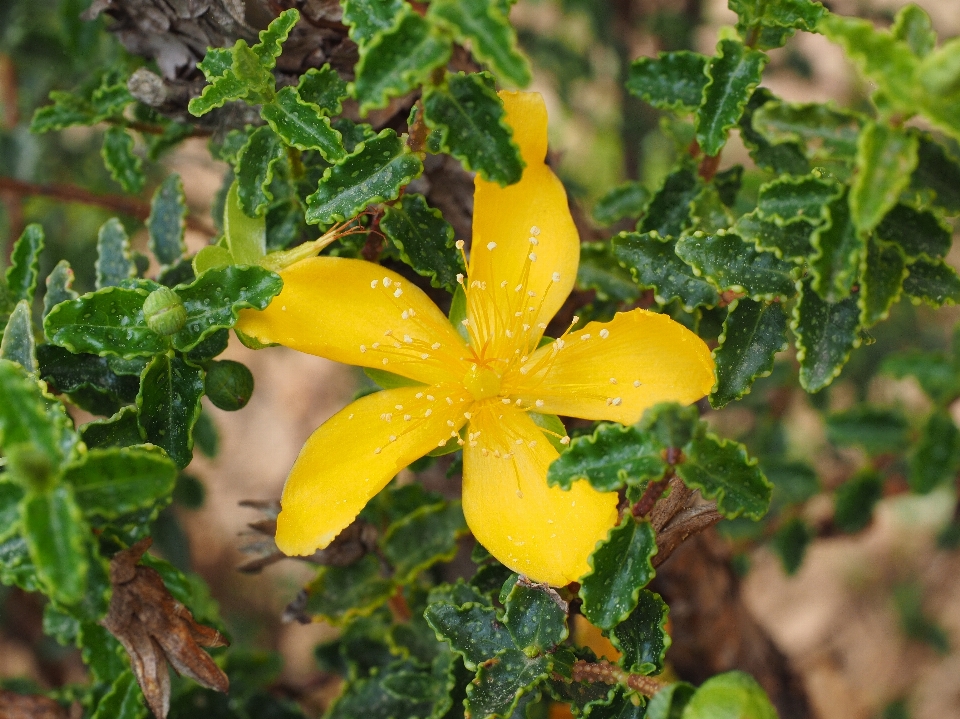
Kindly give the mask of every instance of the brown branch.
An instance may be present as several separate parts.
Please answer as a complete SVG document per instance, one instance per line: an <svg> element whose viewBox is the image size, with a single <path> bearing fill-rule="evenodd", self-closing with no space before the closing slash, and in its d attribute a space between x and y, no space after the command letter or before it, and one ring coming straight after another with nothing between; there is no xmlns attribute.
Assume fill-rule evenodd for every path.
<svg viewBox="0 0 960 719"><path fill-rule="evenodd" d="M644 675L628 673L620 667L605 660L600 660L593 662L578 660L572 665L571 678L574 682L602 683L610 685L620 684L640 693L647 697L651 697L668 685L660 680Z"/></svg>
<svg viewBox="0 0 960 719"><path fill-rule="evenodd" d="M7 177L0 177L0 195L5 193L22 196L41 196L50 197L65 202L70 202L96 206L132 216L144 222L149 217L151 210L150 203L136 198L117 195L99 195L77 186L62 184L41 184L27 182ZM194 216L188 215L186 219L187 228L209 235L211 231L209 227Z"/></svg>
<svg viewBox="0 0 960 719"><path fill-rule="evenodd" d="M139 121L135 121L123 119L116 121L106 120L109 124L113 124L145 134L156 135L161 135L165 134L166 130L163 126L151 123ZM193 127L186 137L208 137L212 135L212 131L197 127Z"/></svg>

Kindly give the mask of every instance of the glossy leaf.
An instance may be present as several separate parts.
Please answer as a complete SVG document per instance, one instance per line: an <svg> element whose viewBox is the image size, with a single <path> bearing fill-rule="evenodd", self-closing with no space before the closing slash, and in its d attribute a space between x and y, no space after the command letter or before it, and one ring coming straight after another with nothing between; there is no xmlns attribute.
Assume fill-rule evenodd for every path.
<svg viewBox="0 0 960 719"><path fill-rule="evenodd" d="M792 104L772 100L756 110L752 118L753 128L770 142L778 144L793 143L804 148L808 158L842 160L851 162L855 159L863 119L857 114L819 103Z"/></svg>
<svg viewBox="0 0 960 719"><path fill-rule="evenodd" d="M77 462L64 468L63 480L72 486L76 503L86 513L108 518L112 518L152 506L158 501L168 498L174 487L177 474L177 467L161 452L144 448L91 449Z"/></svg>
<svg viewBox="0 0 960 719"><path fill-rule="evenodd" d="M611 242L582 242L580 246L580 261L577 271L577 283L580 288L595 290L597 299L601 301L631 302L636 301L640 293L629 271L623 268L614 256Z"/></svg>
<svg viewBox="0 0 960 719"><path fill-rule="evenodd" d="M821 222L830 218L828 208L841 194L842 188L835 182L821 179L813 174L800 177L786 176L765 184L760 189L757 206L762 217L783 224L802 218L814 223Z"/></svg>
<svg viewBox="0 0 960 719"><path fill-rule="evenodd" d="M709 80L706 71L710 58L702 54L686 51L660 52L656 58L641 57L631 64L629 76L625 84L628 91L644 100L658 109L692 112L700 106L704 88Z"/></svg>
<svg viewBox="0 0 960 719"><path fill-rule="evenodd" d="M139 386L139 376L121 375L113 371L109 359L90 354L74 354L63 348L52 344L45 344L38 348L39 371L40 377L50 384L55 391L69 394L77 392L93 391L108 398L116 404L131 402L135 399Z"/></svg>
<svg viewBox="0 0 960 719"><path fill-rule="evenodd" d="M282 12L274 19L270 23L267 28L258 32L259 42L252 48L261 64L265 69L272 70L276 63L276 59L281 53L283 44L298 21L300 16L298 10L289 9Z"/></svg>
<svg viewBox="0 0 960 719"><path fill-rule="evenodd" d="M947 304L951 305L960 302L960 278L954 269L941 260L930 260L922 257L907 266L908 274L903 283L903 292L916 300L938 307Z"/></svg>
<svg viewBox="0 0 960 719"><path fill-rule="evenodd" d="M223 226L225 241L223 246L218 245L205 248L201 252L222 249L226 251L229 261L223 264L258 265L266 253L266 217L252 217L246 213L239 196L241 190L239 182L234 182L227 193L224 206ZM203 269L203 263L195 262L197 266ZM216 267L222 266L217 262Z"/></svg>
<svg viewBox="0 0 960 719"><path fill-rule="evenodd" d="M702 186L691 169L681 168L667 176L663 184L648 205L646 213L637 226L639 232L656 232L662 237L677 237L691 224L690 207L702 190Z"/></svg>
<svg viewBox="0 0 960 719"><path fill-rule="evenodd" d="M209 270L189 285L177 287L177 292L186 310L186 321L182 329L172 336L173 347L184 352L191 350L219 329L232 327L236 323L240 309L251 309L263 310L282 289L282 281L278 275L260 267L231 265L226 267Z"/></svg>
<svg viewBox="0 0 960 719"><path fill-rule="evenodd" d="M17 363L27 371L33 373L37 371L36 347L34 335L31 309L27 300L20 300L9 317L0 339L0 359Z"/></svg>
<svg viewBox="0 0 960 719"><path fill-rule="evenodd" d="M399 250L401 259L421 275L430 278L431 286L442 287L453 293L457 285L457 274L466 274L461 255L454 245L454 231L438 210L429 207L424 197L418 194L405 194L398 203L386 207L379 228Z"/></svg>
<svg viewBox="0 0 960 719"><path fill-rule="evenodd" d="M812 288L809 280L803 283L800 299L794 309L791 327L796 335L797 358L800 363L800 383L809 392L817 392L831 383L840 373L852 350L860 345L860 338L858 334L860 310L855 296L833 303L823 300Z"/></svg>
<svg viewBox="0 0 960 719"><path fill-rule="evenodd" d="M37 577L48 595L65 604L77 603L82 597L86 586L88 565L85 548L90 533L74 500L71 488L66 485L58 485L47 490L28 493L21 506L21 524L31 559L36 568Z"/></svg>
<svg viewBox="0 0 960 719"><path fill-rule="evenodd" d="M26 227L14 245L10 258L10 264L6 271L5 276L9 299L14 303L24 300L31 304L38 280L39 268L39 258L44 246L44 232L41 225L33 223Z"/></svg>
<svg viewBox="0 0 960 719"><path fill-rule="evenodd" d="M787 348L786 328L787 316L780 303L762 303L744 297L732 304L724 323L718 346L713 353L716 366L716 383L710 395L711 406L719 408L748 394L757 378L768 376L772 372L776 354Z"/></svg>
<svg viewBox="0 0 960 719"><path fill-rule="evenodd" d="M647 520L634 518L630 512L626 512L619 525L611 529L606 539L596 547L590 558L591 571L581 579L580 595L583 600L582 612L591 624L605 630L611 630L625 620L636 607L640 590L648 584L655 574L651 561L657 551L656 532Z"/></svg>
<svg viewBox="0 0 960 719"><path fill-rule="evenodd" d="M448 27L459 43L469 42L472 54L480 61L490 67L497 76L511 85L524 88L531 80L530 68L526 59L517 46L516 34L506 15L497 4L488 0L437 0L429 5L428 19Z"/></svg>
<svg viewBox="0 0 960 719"><path fill-rule="evenodd" d="M911 179L911 186L933 194L936 204L944 208L952 215L960 214L960 161L943 146L926 134L918 134L919 139L917 167Z"/></svg>
<svg viewBox="0 0 960 719"><path fill-rule="evenodd" d="M201 410L200 401L204 393L203 370L189 365L179 357L160 354L154 358L144 371L137 400L138 422L142 435L150 442L164 449L179 468L185 467L192 458L193 439L192 430Z"/></svg>
<svg viewBox="0 0 960 719"><path fill-rule="evenodd" d="M866 250L866 237L855 227L846 197L840 197L829 205L830 223L821 225L811 236L811 243L816 251L810 262L813 277L812 288L827 301L836 302L849 296L857 277L862 257Z"/></svg>
<svg viewBox="0 0 960 719"><path fill-rule="evenodd" d="M393 582L382 577L380 571L380 563L374 555L368 554L356 563L343 567L323 567L315 579L305 588L308 595L306 611L309 615L322 618L336 625L346 623L358 616L366 616L384 603L396 590Z"/></svg>
<svg viewBox="0 0 960 719"><path fill-rule="evenodd" d="M869 327L888 317L890 308L900 297L903 281L907 274L904 256L898 246L877 240L874 235L867 239L867 248L861 260L859 301L861 309L861 324L865 327Z"/></svg>
<svg viewBox="0 0 960 719"><path fill-rule="evenodd" d="M837 488L835 495L834 523L842 532L855 533L866 527L872 519L874 507L881 498L883 490L883 479L878 473L872 470L864 470Z"/></svg>
<svg viewBox="0 0 960 719"><path fill-rule="evenodd" d="M522 697L532 691L534 687L550 675L550 660L545 657L530 658L519 650L513 649L505 652L488 662L480 666L475 680L467 688L467 697L465 705L470 716L483 717L510 717Z"/></svg>
<svg viewBox="0 0 960 719"><path fill-rule="evenodd" d="M149 292L141 289L125 289L117 287L109 287L58 305L44 319L44 331L49 341L76 353L86 353L104 356L111 355L125 358L148 357L167 350L167 340L149 329L143 315L143 304Z"/></svg>
<svg viewBox="0 0 960 719"><path fill-rule="evenodd" d="M232 68L212 79L208 78L209 84L204 87L200 96L192 98L188 104L188 110L192 115L199 117L231 101L243 98L249 91L248 85L234 73ZM217 55L218 61L222 56L218 51Z"/></svg>
<svg viewBox="0 0 960 719"><path fill-rule="evenodd" d="M739 217L732 230L747 242L752 242L758 250L771 252L779 258L797 263L802 262L814 252L810 239L816 226L805 220L801 219L780 224L774 220L764 218L758 209Z"/></svg>
<svg viewBox="0 0 960 719"><path fill-rule="evenodd" d="M696 276L692 268L680 259L675 252L675 242L661 239L651 233L622 233L613 240L613 251L618 260L632 273L637 284L646 288L653 288L657 301L663 304L677 298L689 312L699 305L714 306L720 300L717 292L707 281Z"/></svg>
<svg viewBox="0 0 960 719"><path fill-rule="evenodd" d="M856 160L856 171L850 191L849 200L852 222L860 233L872 232L891 208L896 204L902 192L909 184L910 176L917 164L917 137L903 130L878 123L869 123L860 135Z"/></svg>
<svg viewBox="0 0 960 719"><path fill-rule="evenodd" d="M646 713L644 719L681 719L683 710L697 689L687 682L680 681L669 684L654 695L646 706Z"/></svg>
<svg viewBox="0 0 960 719"><path fill-rule="evenodd" d="M712 676L698 688L683 710L682 719L721 719L745 717L752 719L777 719L778 715L763 689L754 678L744 672L734 671Z"/></svg>
<svg viewBox="0 0 960 719"><path fill-rule="evenodd" d="M71 449L75 441L75 436L72 431L72 424L62 404L54 400L44 393L44 387L21 366L8 360L0 359L0 442L7 452L16 445L28 445L41 451L55 470Z"/></svg>
<svg viewBox="0 0 960 719"><path fill-rule="evenodd" d="M839 446L859 445L870 455L900 452L909 445L909 425L905 417L898 411L878 408L866 405L831 414L826 416L826 428L827 438L833 443Z"/></svg>
<svg viewBox="0 0 960 719"><path fill-rule="evenodd" d="M349 36L359 47L364 47L376 36L391 28L406 6L405 0L344 0L343 5L343 22L349 26Z"/></svg>
<svg viewBox="0 0 960 719"><path fill-rule="evenodd" d="M244 213L250 217L259 217L263 215L267 206L274 198L269 188L274 176L276 163L284 159L287 154L281 139L271 127L265 126L259 128L252 133L247 143L240 152L237 167L237 194Z"/></svg>
<svg viewBox="0 0 960 719"><path fill-rule="evenodd" d="M921 388L936 402L941 403L952 399L958 387L958 379L953 365L943 354L926 352L919 350L910 350L905 352L894 354L886 357L881 367L882 371L898 378L915 377Z"/></svg>
<svg viewBox="0 0 960 719"><path fill-rule="evenodd" d="M74 274L68 261L61 259L46 278L46 291L44 298L43 318L45 318L56 304L78 298L77 294L72 288Z"/></svg>
<svg viewBox="0 0 960 719"><path fill-rule="evenodd" d="M111 417L106 419L89 422L80 428L81 438L88 448L105 447L127 447L144 443L137 420L137 411L135 406L127 406Z"/></svg>
<svg viewBox="0 0 960 719"><path fill-rule="evenodd" d="M745 42L752 39L756 48L767 49L780 46L792 34L795 28L813 32L819 20L827 11L820 3L809 0L782 0L773 4L760 0L730 0L729 6L738 16L737 29Z"/></svg>
<svg viewBox="0 0 960 719"><path fill-rule="evenodd" d="M770 504L772 487L757 464L756 460L749 457L744 446L729 440L719 440L709 434L695 439L685 453L685 460L675 468L677 475L690 487L699 489L705 498L716 499L718 511L729 519L742 514L757 521L765 514Z"/></svg>
<svg viewBox="0 0 960 719"><path fill-rule="evenodd" d="M136 276L136 268L132 260L128 236L121 222L116 218L111 218L102 225L98 233L96 271L96 289L100 289L119 285L123 281Z"/></svg>
<svg viewBox="0 0 960 719"><path fill-rule="evenodd" d="M381 543L384 555L394 568L394 580L400 584L412 581L419 573L438 562L451 560L458 549L457 539L468 531L459 502L421 507L392 525L384 536Z"/></svg>
<svg viewBox="0 0 960 719"><path fill-rule="evenodd" d="M356 69L356 79L353 86L354 94L360 101L361 113L386 106L391 98L401 96L427 81L435 69L445 65L450 56L451 46L450 40L422 16L407 7L398 20L390 29L380 33L367 44Z"/></svg>
<svg viewBox="0 0 960 719"><path fill-rule="evenodd" d="M773 99L773 95L766 88L760 87L751 95L738 124L741 138L749 151L751 157L758 166L778 174L804 175L809 172L810 166L803 149L798 143L790 141L773 143L754 128L753 123L758 110Z"/></svg>
<svg viewBox="0 0 960 719"><path fill-rule="evenodd" d="M143 696L132 671L126 670L116 676L110 677L112 685L98 702L92 714L90 719L143 719L146 715L146 710L143 704Z"/></svg>
<svg viewBox="0 0 960 719"><path fill-rule="evenodd" d="M336 165L327 169L319 183L317 191L308 197L306 218L309 223L326 225L351 219L371 204L396 199L402 188L422 172L422 163L392 130L385 129L377 136L358 145L355 152Z"/></svg>
<svg viewBox="0 0 960 719"><path fill-rule="evenodd" d="M896 244L908 258L915 258L924 255L932 259L943 258L951 247L951 231L934 212L927 210L919 210L904 204L896 204L885 216L876 229L877 238Z"/></svg>
<svg viewBox="0 0 960 719"><path fill-rule="evenodd" d="M516 145L512 139L512 132L506 122L502 103L495 91L492 78L486 73L458 74L446 74L445 84L428 87L423 96L424 119L429 128L439 132L438 149L457 157L468 170L478 172L485 180L497 182L503 186L519 181L524 165Z"/></svg>
<svg viewBox="0 0 960 719"><path fill-rule="evenodd" d="M528 655L543 654L551 651L568 637L567 620L567 612L555 590L538 585L534 585L519 579L510 590L505 599L505 608L503 621L516 647Z"/></svg>
<svg viewBox="0 0 960 719"><path fill-rule="evenodd" d="M638 218L643 212L650 198L649 193L643 185L635 180L618 186L609 191L597 201L592 214L594 220L601 225L608 226L622 219L629 218Z"/></svg>
<svg viewBox="0 0 960 719"><path fill-rule="evenodd" d="M680 238L676 246L676 254L694 269L697 276L707 279L720 291L732 291L746 294L756 300L787 299L795 294L795 280L796 266L791 262L777 258L773 252L758 252L752 244L747 244L738 235L721 231L714 235L704 235L700 233Z"/></svg>
<svg viewBox="0 0 960 719"><path fill-rule="evenodd" d="M599 491L615 491L625 485L635 485L662 478L667 466L661 455L664 446L649 434L635 427L625 427L614 424L600 424L592 435L585 435L573 439L568 448L550 466L547 477L548 484L569 489L575 481L585 479Z"/></svg>
<svg viewBox="0 0 960 719"><path fill-rule="evenodd" d="M639 592L636 606L627 619L614 628L610 634L611 643L623 654L619 662L628 672L644 674L657 674L662 671L666 652L672 642L666 631L668 608L660 595L645 589Z"/></svg>
<svg viewBox="0 0 960 719"><path fill-rule="evenodd" d="M346 155L339 133L331 127L329 118L324 116L320 107L301 100L295 88L287 87L280 90L272 102L263 105L261 112L263 117L278 136L288 145L301 150L317 150L329 162L337 162Z"/></svg>
<svg viewBox="0 0 960 719"><path fill-rule="evenodd" d="M922 58L931 52L936 45L937 37L928 14L920 6L911 3L902 7L897 13L891 31L894 37L905 42L915 55Z"/></svg>
<svg viewBox="0 0 960 719"><path fill-rule="evenodd" d="M124 127L112 126L105 131L101 154L103 158L105 165L111 176L125 191L131 194L137 194L142 191L146 180L142 167L142 160L134 152L134 139Z"/></svg>
<svg viewBox="0 0 960 719"><path fill-rule="evenodd" d="M151 213L146 222L149 235L149 248L161 265L172 266L182 258L186 251L184 236L187 212L188 212L182 182L179 175L171 174L163 181L154 194L151 203Z"/></svg>
<svg viewBox="0 0 960 719"><path fill-rule="evenodd" d="M317 106L323 114L331 116L339 115L342 110L342 102L348 95L347 84L342 80L337 72L327 63L321 69L311 68L301 75L297 88L297 93L302 101Z"/></svg>
<svg viewBox="0 0 960 719"><path fill-rule="evenodd" d="M960 466L960 432L950 414L939 409L932 414L924 427L919 440L910 459L910 470L908 478L911 489L915 492L925 494L954 479Z"/></svg>
<svg viewBox="0 0 960 719"><path fill-rule="evenodd" d="M724 145L730 129L737 125L751 95L760 81L762 71L767 61L767 56L763 53L746 47L740 42L730 39L722 39L718 45L718 54L707 64L706 73L709 79L703 90L703 100L697 112L695 121L696 137L702 151L709 156L717 155Z"/></svg>

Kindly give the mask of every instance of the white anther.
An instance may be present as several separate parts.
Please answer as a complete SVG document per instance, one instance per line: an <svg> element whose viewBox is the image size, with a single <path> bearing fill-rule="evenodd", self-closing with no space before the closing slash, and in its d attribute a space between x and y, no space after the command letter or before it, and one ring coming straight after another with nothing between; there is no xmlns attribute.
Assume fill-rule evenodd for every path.
<svg viewBox="0 0 960 719"><path fill-rule="evenodd" d="M459 284L463 285L464 276L461 272L456 275L456 279L458 283Z"/></svg>
<svg viewBox="0 0 960 719"><path fill-rule="evenodd" d="M531 297L531 298L536 296L536 294L533 290L527 292L528 296Z"/></svg>
<svg viewBox="0 0 960 719"><path fill-rule="evenodd" d="M460 240L456 241L455 245L457 249L462 250L464 247L464 242L463 240Z"/></svg>
<svg viewBox="0 0 960 719"><path fill-rule="evenodd" d="M542 322L539 322L537 326L539 329L544 330L546 329L546 323Z"/></svg>
<svg viewBox="0 0 960 719"><path fill-rule="evenodd" d="M428 394L426 397L428 400L429 401L434 401L434 396Z"/></svg>
<svg viewBox="0 0 960 719"><path fill-rule="evenodd" d="M484 457L488 456L489 452L490 451L486 448L481 448L481 453Z"/></svg>
<svg viewBox="0 0 960 719"><path fill-rule="evenodd" d="M534 252L530 252L528 256L531 262L536 262L537 258L536 254Z"/></svg>
<svg viewBox="0 0 960 719"><path fill-rule="evenodd" d="M580 338L582 341L586 341L592 338L590 333L586 333L582 335L581 334Z"/></svg>
<svg viewBox="0 0 960 719"><path fill-rule="evenodd" d="M574 315L572 319L572 320L571 324L575 325L576 324L580 321L580 317L576 315Z"/></svg>
<svg viewBox="0 0 960 719"><path fill-rule="evenodd" d="M538 445L537 444L536 440L531 440L528 444L528 445L530 448L534 448Z"/></svg>
<svg viewBox="0 0 960 719"><path fill-rule="evenodd" d="M438 443L438 446L441 447L445 446L447 441L445 438L444 440L440 440Z"/></svg>
<svg viewBox="0 0 960 719"><path fill-rule="evenodd" d="M416 314L413 308L411 308L407 310L407 312L411 318L412 317L416 316Z"/></svg>
<svg viewBox="0 0 960 719"><path fill-rule="evenodd" d="M378 349L380 345L380 343L379 342L375 342L372 344L372 348L374 349Z"/></svg>
<svg viewBox="0 0 960 719"><path fill-rule="evenodd" d="M489 242L486 246L488 250L492 251L492 250L496 248L497 246L496 242Z"/></svg>
<svg viewBox="0 0 960 719"><path fill-rule="evenodd" d="M559 351L565 347L565 342L563 339L559 338L554 342L554 346L558 352Z"/></svg>
<svg viewBox="0 0 960 719"><path fill-rule="evenodd" d="M463 416L468 420L472 418L472 414L469 412L465 412Z"/></svg>
<svg viewBox="0 0 960 719"><path fill-rule="evenodd" d="M415 396L416 399L420 399L423 398L424 394L422 392L418 392Z"/></svg>
<svg viewBox="0 0 960 719"><path fill-rule="evenodd" d="M384 357L382 360L382 364L385 365L389 364L388 363L388 358Z"/></svg>
<svg viewBox="0 0 960 719"><path fill-rule="evenodd" d="M507 284L508 284L507 280L503 280L500 284L501 289L502 288L506 288Z"/></svg>
<svg viewBox="0 0 960 719"><path fill-rule="evenodd" d="M401 314L401 318L404 320L408 319L409 315L409 311L408 310L404 310Z"/></svg>
<svg viewBox="0 0 960 719"><path fill-rule="evenodd" d="M633 385L635 388L639 388L641 384L639 380L635 380L633 383Z"/></svg>
<svg viewBox="0 0 960 719"><path fill-rule="evenodd" d="M522 446L524 442L523 439L520 439L518 438L515 443L519 446Z"/></svg>
<svg viewBox="0 0 960 719"><path fill-rule="evenodd" d="M410 343L412 342L412 338L408 335L405 334L403 337L403 341L406 343Z"/></svg>
<svg viewBox="0 0 960 719"><path fill-rule="evenodd" d="M405 414L403 418L405 422L406 421L410 421L412 418L412 416L408 414Z"/></svg>
<svg viewBox="0 0 960 719"><path fill-rule="evenodd" d="M397 404L396 406L395 404L395 409L403 411L403 405L399 404Z"/></svg>
<svg viewBox="0 0 960 719"><path fill-rule="evenodd" d="M469 318L462 320L461 323L464 327L468 327L470 323Z"/></svg>
<svg viewBox="0 0 960 719"><path fill-rule="evenodd" d="M421 358L422 360L426 360L431 356L427 353L423 353L421 354Z"/></svg>
<svg viewBox="0 0 960 719"><path fill-rule="evenodd" d="M538 240L534 237L530 237L529 239L529 243L534 246L538 245Z"/></svg>
<svg viewBox="0 0 960 719"><path fill-rule="evenodd" d="M568 436L564 436L564 437L560 439L560 443L564 445L568 445L570 442L570 437Z"/></svg>
<svg viewBox="0 0 960 719"><path fill-rule="evenodd" d="M517 398L515 402L515 405L519 407L520 405L521 407L521 401L523 401L519 398Z"/></svg>
<svg viewBox="0 0 960 719"><path fill-rule="evenodd" d="M365 345L361 344L360 347L360 351L361 353L365 353L367 348L366 347Z"/></svg>
<svg viewBox="0 0 960 719"><path fill-rule="evenodd" d="M515 288L515 292L519 292L523 289L523 285L522 284L518 284Z"/></svg>
<svg viewBox="0 0 960 719"><path fill-rule="evenodd" d="M455 423L451 420L447 420L447 425L450 427L454 427L455 425Z"/></svg>
<svg viewBox="0 0 960 719"><path fill-rule="evenodd" d="M610 379L610 383L614 385L618 383L617 382L616 378L612 377Z"/></svg>
<svg viewBox="0 0 960 719"><path fill-rule="evenodd" d="M534 236L539 236L540 234L540 229L536 226L532 226L530 229L530 234Z"/></svg>
<svg viewBox="0 0 960 719"><path fill-rule="evenodd" d="M535 406L539 408L544 406L544 401L541 399L537 399L535 402Z"/></svg>
<svg viewBox="0 0 960 719"><path fill-rule="evenodd" d="M509 405L511 402L512 401L508 398L503 398L502 401L503 404Z"/></svg>
<svg viewBox="0 0 960 719"><path fill-rule="evenodd" d="M428 417L432 415L432 409L427 409L424 414L424 417Z"/></svg>
<svg viewBox="0 0 960 719"><path fill-rule="evenodd" d="M374 452L374 454L380 454L383 448L377 447Z"/></svg>
<svg viewBox="0 0 960 719"><path fill-rule="evenodd" d="M400 297L403 293L401 288L399 286L392 295L396 298Z"/></svg>
<svg viewBox="0 0 960 719"><path fill-rule="evenodd" d="M446 397L445 399L448 405L452 405L453 403L450 397Z"/></svg>
<svg viewBox="0 0 960 719"><path fill-rule="evenodd" d="M552 275L552 281L555 282L559 282L561 278L561 276L559 272L554 272Z"/></svg>
<svg viewBox="0 0 960 719"><path fill-rule="evenodd" d="M508 338L512 338L513 336L513 334L511 330L507 329L506 328L505 333Z"/></svg>
<svg viewBox="0 0 960 719"><path fill-rule="evenodd" d="M390 422L392 419L392 413L385 413L381 415L381 419L382 419L387 422Z"/></svg>
<svg viewBox="0 0 960 719"><path fill-rule="evenodd" d="M396 435L390 435L388 439L391 443L392 442L396 441L397 438Z"/></svg>
<svg viewBox="0 0 960 719"><path fill-rule="evenodd" d="M437 342L432 345L431 344L431 349L435 350L439 350L441 348L441 344L438 342Z"/></svg>
<svg viewBox="0 0 960 719"><path fill-rule="evenodd" d="M622 401L621 397L617 397L612 400L612 404L613 406L617 406L621 405Z"/></svg>
<svg viewBox="0 0 960 719"><path fill-rule="evenodd" d="M371 288L376 288L378 285L378 280L373 280L371 283Z"/></svg>
<svg viewBox="0 0 960 719"><path fill-rule="evenodd" d="M609 335L609 331L606 329L601 329L599 333L599 336L604 339L606 339Z"/></svg>
<svg viewBox="0 0 960 719"><path fill-rule="evenodd" d="M392 285L392 280L388 277L384 277L382 281L384 286L384 287L388 287Z"/></svg>

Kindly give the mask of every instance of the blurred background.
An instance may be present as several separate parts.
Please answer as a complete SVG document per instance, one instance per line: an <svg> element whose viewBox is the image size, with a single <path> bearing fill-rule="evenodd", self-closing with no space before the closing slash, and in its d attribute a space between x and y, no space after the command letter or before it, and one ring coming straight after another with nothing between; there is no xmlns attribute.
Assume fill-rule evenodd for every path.
<svg viewBox="0 0 960 719"><path fill-rule="evenodd" d="M719 585L707 583L670 606L675 619L699 615L706 642L712 613L722 620L731 592L752 624L768 634L807 693L813 714L824 719L960 717L960 552L937 538L956 510L955 489L918 497L891 480L869 526L853 535L821 530L796 573L789 576L760 531L726 522L696 547L732 570ZM300 700L316 715L337 692L336 682L318 668L313 648L337 635L331 626L284 621L284 610L314 570L304 563L286 559L253 574L236 571L253 557L240 548L262 540L247 526L265 517L242 500L275 501L298 450L313 430L352 398L367 380L351 368L277 347L255 353L233 341L225 357L245 363L255 375L256 390L247 408L233 414L205 405L209 423L199 453L178 488L178 501L161 515L153 531L161 554L206 579L237 644L281 652L286 663L277 688ZM550 111L552 161L582 213L581 230L589 239L604 240L621 227L605 228L587 218L599 197L628 179L654 191L670 168L676 143L661 127L659 112L626 93L621 84L632 59L664 50L690 49L712 55L719 27L735 20L723 0L519 0L510 15L535 69L532 89L543 93ZM27 130L34 109L47 102L48 93L91 82L90 67L126 57L103 18L88 23L78 19L90 0L4 0L0 5L0 177L21 181L17 186L0 182L0 244L3 260L26 222L42 222L48 236L41 277L62 257L71 261L78 291L92 290L97 228L118 210L35 195L25 183L74 185L101 194L120 195L99 158L101 128L78 128L37 136ZM944 350L959 314L955 307L936 311L901 303L829 389L811 398L796 385L791 349L780 358L785 370L757 383L748 400L704 416L719 434L744 440L753 451L763 422L775 421L787 455L813 466L824 492L807 500L799 511L814 527L825 527L833 513L829 491L868 461L862 450L830 443L821 413L844 410L864 401L899 409L918 423L931 406L915 382L873 374L888 353L907 347ZM0 683L30 682L45 688L83 680L85 671L77 653L43 636L40 600L17 590L0 587ZM863 107L867 93L838 48L817 35L800 33L772 53L763 84L788 101L832 101L842 106ZM211 159L205 139L197 136L148 166L148 191L171 171L181 174L194 222L186 237L193 251L217 234L211 215L228 166ZM830 10L888 24L902 3L898 0L831 0ZM960 34L959 0L921 0L942 40ZM436 466L419 479L453 495L459 484ZM722 168L751 161L736 135L724 151ZM119 212L136 248L145 251L146 233L136 218ZM669 659L680 663L690 642L678 637ZM662 568L682 572L684 559L679 554ZM947 260L960 267L956 250ZM399 481L415 479L408 469ZM960 421L960 405L950 411Z"/></svg>

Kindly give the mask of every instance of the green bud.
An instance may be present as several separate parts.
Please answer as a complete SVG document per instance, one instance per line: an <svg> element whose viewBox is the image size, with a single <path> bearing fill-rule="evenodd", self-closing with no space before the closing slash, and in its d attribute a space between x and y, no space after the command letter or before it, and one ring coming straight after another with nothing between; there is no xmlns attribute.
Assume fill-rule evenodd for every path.
<svg viewBox="0 0 960 719"><path fill-rule="evenodd" d="M244 407L249 400L254 388L254 379L249 369L241 363L229 360L211 362L207 367L207 373L205 383L205 392L215 406L226 411L235 411Z"/></svg>
<svg viewBox="0 0 960 719"><path fill-rule="evenodd" d="M158 334L166 336L172 335L181 330L186 321L186 310L180 298L173 290L166 287L161 287L149 294L143 305L143 311L148 327Z"/></svg>

